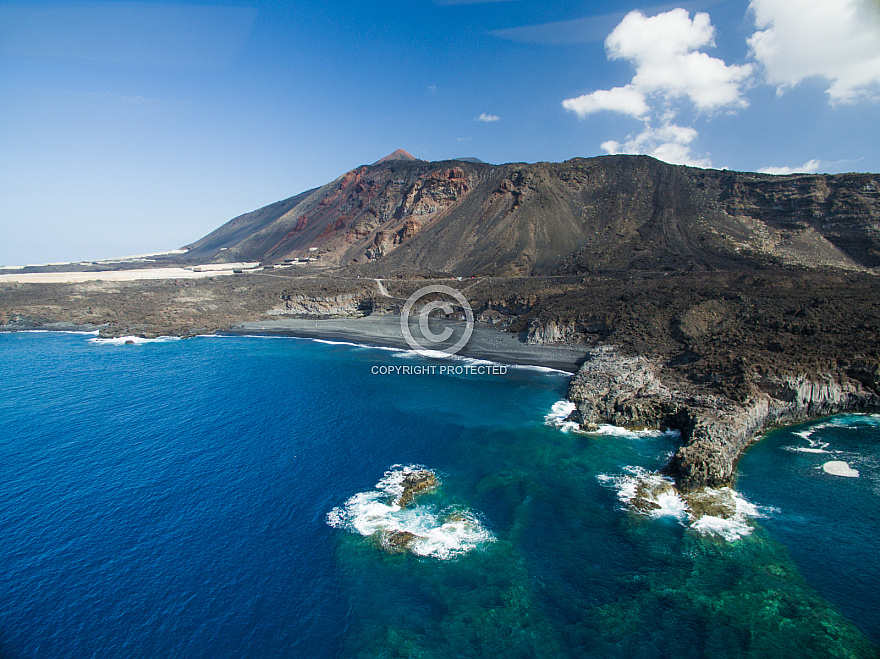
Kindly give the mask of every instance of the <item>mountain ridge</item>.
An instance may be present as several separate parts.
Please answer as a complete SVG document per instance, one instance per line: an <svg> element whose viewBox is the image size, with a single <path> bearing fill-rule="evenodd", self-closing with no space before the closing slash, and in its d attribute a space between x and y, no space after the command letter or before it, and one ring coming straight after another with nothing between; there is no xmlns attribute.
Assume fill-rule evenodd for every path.
<svg viewBox="0 0 880 659"><path fill-rule="evenodd" d="M187 261L257 261L271 264L317 254L322 264L338 267L357 266L378 274L414 271L440 271L460 275L527 275L630 269L739 269L778 264L874 271L880 266L880 177L876 174L807 174L777 175L702 169L668 164L646 156L618 156L573 159L562 163L512 163L499 165L457 160L431 162L393 159L355 168L327 184L235 218L188 247Z"/></svg>

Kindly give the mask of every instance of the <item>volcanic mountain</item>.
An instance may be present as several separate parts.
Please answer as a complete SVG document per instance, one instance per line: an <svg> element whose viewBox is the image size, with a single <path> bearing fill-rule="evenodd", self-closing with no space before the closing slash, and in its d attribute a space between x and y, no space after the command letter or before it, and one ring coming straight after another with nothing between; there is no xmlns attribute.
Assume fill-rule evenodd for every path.
<svg viewBox="0 0 880 659"><path fill-rule="evenodd" d="M880 174L798 175L781 176L702 169L668 164L646 156L615 155L548 163L495 165L459 160L426 163L400 150L374 164L357 167L328 184L237 217L188 247L188 261L257 261L270 264L311 255L330 266L358 266L367 273L445 272L457 275L536 275L624 270L736 270L777 265L876 271L880 268Z"/></svg>
<svg viewBox="0 0 880 659"><path fill-rule="evenodd" d="M404 149L398 149L377 161L374 165L386 162L399 160L402 161L413 161L418 159Z"/></svg>

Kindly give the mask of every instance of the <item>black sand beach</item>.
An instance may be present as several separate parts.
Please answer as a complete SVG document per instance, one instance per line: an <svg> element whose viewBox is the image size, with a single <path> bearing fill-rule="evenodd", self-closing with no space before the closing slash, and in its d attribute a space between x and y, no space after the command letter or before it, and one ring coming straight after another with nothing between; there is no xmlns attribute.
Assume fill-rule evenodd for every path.
<svg viewBox="0 0 880 659"><path fill-rule="evenodd" d="M405 349L410 349L403 335L398 314L376 315L361 318L339 318L320 320L295 318L241 323L228 333L245 334L273 334L349 342ZM470 340L459 352L461 356L510 364L540 366L574 373L582 362L587 352L587 346L549 346L528 344L518 335L483 325L475 325ZM446 327L453 329L453 335L448 343L454 343L462 334L465 324L460 321L446 321L431 318L432 331L439 333ZM427 341L422 339L416 322L410 322L412 334L427 348L441 350L443 345L431 347Z"/></svg>

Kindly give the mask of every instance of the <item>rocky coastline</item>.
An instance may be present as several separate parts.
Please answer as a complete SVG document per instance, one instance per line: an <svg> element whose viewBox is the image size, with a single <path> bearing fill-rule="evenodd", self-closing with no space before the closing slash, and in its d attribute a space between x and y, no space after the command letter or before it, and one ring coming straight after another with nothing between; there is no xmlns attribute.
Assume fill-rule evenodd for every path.
<svg viewBox="0 0 880 659"><path fill-rule="evenodd" d="M880 411L880 304L875 275L765 269L758 272L616 273L571 276L464 279L435 276L385 278L381 288L373 277L295 276L294 271L276 270L271 277L256 274L202 280L0 285L0 331L53 330L99 331L102 337L192 336L220 332L282 334L408 349L399 327L399 308L413 292L433 281L464 291L480 323L462 356L576 372L567 395L578 406L573 419L587 429L602 422L627 427L678 428L683 444L664 470L682 490L731 484L740 454L769 428L843 412Z"/></svg>
<svg viewBox="0 0 880 659"><path fill-rule="evenodd" d="M600 424L611 424L631 428L675 429L681 432L682 445L661 471L674 478L679 489L688 492L701 488L731 486L734 480L736 464L747 447L772 428L845 412L880 412L880 367L866 365L830 372L817 372L792 376L752 373L746 382L750 394L740 401L703 390L674 378L656 361L643 356L626 356L608 345L593 350L570 383L567 396L577 406L569 418L586 430L595 429Z"/></svg>

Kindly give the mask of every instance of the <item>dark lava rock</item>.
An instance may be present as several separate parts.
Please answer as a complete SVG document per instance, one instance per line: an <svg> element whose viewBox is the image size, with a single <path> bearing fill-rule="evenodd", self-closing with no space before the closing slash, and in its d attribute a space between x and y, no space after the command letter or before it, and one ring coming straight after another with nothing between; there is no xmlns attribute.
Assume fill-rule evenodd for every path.
<svg viewBox="0 0 880 659"><path fill-rule="evenodd" d="M435 475L429 470L419 470L408 474L404 477L403 484L403 492L398 500L399 507L406 507L412 503L416 495L432 490L438 485L438 481Z"/></svg>
<svg viewBox="0 0 880 659"><path fill-rule="evenodd" d="M382 549L389 553L404 553L408 552L418 537L414 534L406 531L383 531L379 536L379 543Z"/></svg>

